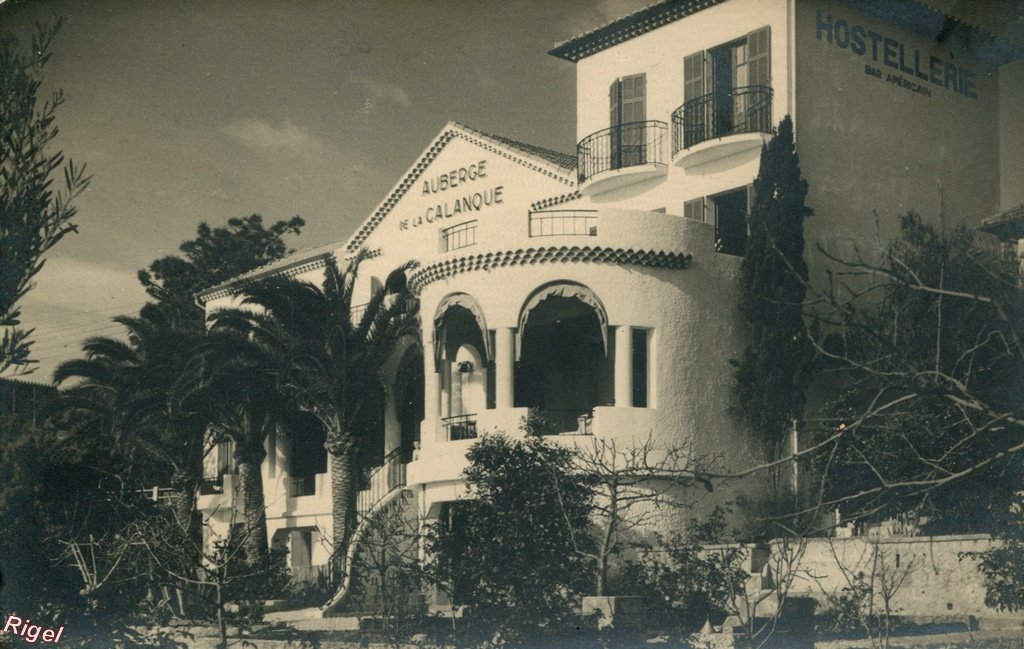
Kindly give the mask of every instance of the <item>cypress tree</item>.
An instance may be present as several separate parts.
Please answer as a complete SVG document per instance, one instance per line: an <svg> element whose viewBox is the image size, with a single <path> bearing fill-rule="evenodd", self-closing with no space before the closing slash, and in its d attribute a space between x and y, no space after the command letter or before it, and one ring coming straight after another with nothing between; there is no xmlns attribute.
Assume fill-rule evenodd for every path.
<svg viewBox="0 0 1024 649"><path fill-rule="evenodd" d="M750 233L746 253L741 266L742 293L740 309L750 334L750 341L740 361L734 360L738 412L745 427L761 445L767 460L778 460L793 420L801 418L805 401L804 390L809 381L814 351L808 338L802 311L808 273L804 255L804 220L814 212L804 204L809 186L802 178L794 143L792 119L787 115L780 124L777 135L763 147L758 176L754 183L755 199L748 221Z"/></svg>

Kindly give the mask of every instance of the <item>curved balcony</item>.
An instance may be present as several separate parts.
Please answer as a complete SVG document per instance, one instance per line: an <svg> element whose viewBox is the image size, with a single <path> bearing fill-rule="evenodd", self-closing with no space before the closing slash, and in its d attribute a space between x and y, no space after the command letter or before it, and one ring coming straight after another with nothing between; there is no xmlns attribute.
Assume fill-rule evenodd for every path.
<svg viewBox="0 0 1024 649"><path fill-rule="evenodd" d="M578 177L580 192L588 195L597 194L666 174L665 141L667 137L668 128L666 123L652 120L617 125L594 133L581 140L577 146Z"/></svg>
<svg viewBox="0 0 1024 649"><path fill-rule="evenodd" d="M773 134L772 107L772 88L768 86L744 86L725 91L718 91L687 101L672 113L673 135L672 156L675 163L684 167L694 166L753 149L759 149Z"/></svg>

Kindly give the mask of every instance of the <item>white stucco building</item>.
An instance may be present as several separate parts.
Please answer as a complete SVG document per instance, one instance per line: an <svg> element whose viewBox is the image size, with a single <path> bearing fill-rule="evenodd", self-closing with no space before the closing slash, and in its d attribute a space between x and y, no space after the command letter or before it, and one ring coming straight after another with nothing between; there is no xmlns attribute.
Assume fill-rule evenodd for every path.
<svg viewBox="0 0 1024 649"><path fill-rule="evenodd" d="M229 303L233 288L277 272L317 281L324 260L333 254L340 262L363 247L376 253L362 266L363 295L388 282L391 271L410 259L420 263L405 279L418 297L422 326L418 336L405 341L383 373L388 394L378 464L359 503L364 512L401 494L427 520L464 492L459 476L473 438L495 429L516 434L529 407L541 409L552 423L553 438L567 444L595 436L628 442L649 435L664 446L690 446L738 469L756 460L729 409L733 378L728 359L738 357L744 344L736 306L738 268L746 236L745 214L761 148L784 115L791 115L813 215L806 226L812 276L822 261L816 248L843 255L854 241L874 237L876 212L883 241L896 234L896 215L914 208L927 217L978 223L1024 201L1019 115L1024 76L1016 49L912 0L888 3L853 0L668 0L569 40L550 51L577 71L577 152L561 153L450 123L435 137L350 239L296 255L199 295L209 311ZM331 513L327 462L314 436L281 433L270 438L263 472L270 537L289 544L296 572L328 562ZM200 508L227 524L233 478L225 453L210 459L210 476L224 483L200 497Z"/></svg>

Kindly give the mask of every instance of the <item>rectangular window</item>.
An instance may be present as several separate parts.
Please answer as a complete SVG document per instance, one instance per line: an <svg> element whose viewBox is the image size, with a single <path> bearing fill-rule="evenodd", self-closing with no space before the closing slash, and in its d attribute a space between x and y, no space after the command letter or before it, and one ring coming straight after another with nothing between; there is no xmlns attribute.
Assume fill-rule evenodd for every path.
<svg viewBox="0 0 1024 649"><path fill-rule="evenodd" d="M746 187L720 194L709 198L715 221L716 251L733 255L744 255L746 251L747 235L748 189Z"/></svg>
<svg viewBox="0 0 1024 649"><path fill-rule="evenodd" d="M684 215L686 218L695 220L701 222L705 222L705 206L704 197L695 199L684 202Z"/></svg>
<svg viewBox="0 0 1024 649"><path fill-rule="evenodd" d="M611 168L616 169L646 163L645 130L643 123L646 119L646 78L644 73L620 78L614 81L610 88L610 127L612 131L610 140Z"/></svg>
<svg viewBox="0 0 1024 649"><path fill-rule="evenodd" d="M632 403L633 407L648 408L649 396L649 330L643 329L632 329Z"/></svg>

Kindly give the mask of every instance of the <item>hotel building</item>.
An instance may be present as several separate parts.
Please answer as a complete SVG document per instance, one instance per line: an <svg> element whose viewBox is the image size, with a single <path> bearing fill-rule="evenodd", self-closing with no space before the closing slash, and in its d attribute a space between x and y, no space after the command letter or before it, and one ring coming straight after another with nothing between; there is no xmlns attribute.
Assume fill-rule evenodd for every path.
<svg viewBox="0 0 1024 649"><path fill-rule="evenodd" d="M341 262L362 248L374 253L361 267L360 297L390 283L405 282L419 300L421 329L403 342L383 371L387 399L376 462L358 502L363 515L395 502L428 521L465 492L460 477L468 447L489 430L518 432L530 407L543 411L555 440L568 445L602 437L623 446L651 435L656 444L720 456L725 467L742 469L758 459L730 410L733 376L728 360L739 356L745 344L737 307L738 272L747 234L745 219L762 148L783 116L791 116L813 216L805 224L811 277L821 274L824 252L847 256L857 242L885 241L897 234L897 216L913 208L933 222L978 224L1004 212L999 232L1012 237L1012 207L1024 201L1024 179L1018 157L1024 149L1018 110L1024 95L1020 50L914 0L668 0L572 38L549 52L577 69L577 151L564 154L449 122L349 239L285 259L199 294L208 311L231 304L232 290L277 273L319 282L326 258ZM270 437L263 471L269 537L288 546L296 574L328 563L331 516L329 467L317 435L280 432ZM208 459L209 476L222 486L205 489L199 505L220 526L229 522L233 484L227 448ZM409 259L420 263L404 278L391 272Z"/></svg>

